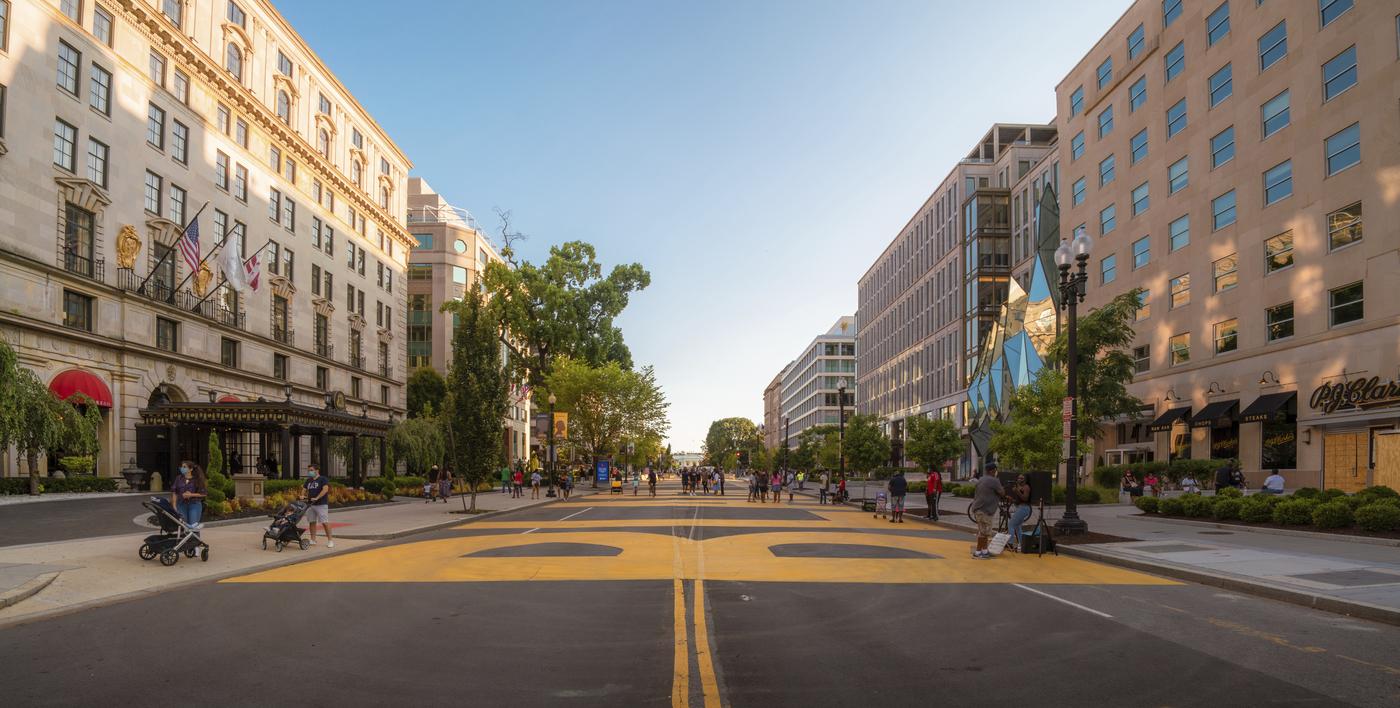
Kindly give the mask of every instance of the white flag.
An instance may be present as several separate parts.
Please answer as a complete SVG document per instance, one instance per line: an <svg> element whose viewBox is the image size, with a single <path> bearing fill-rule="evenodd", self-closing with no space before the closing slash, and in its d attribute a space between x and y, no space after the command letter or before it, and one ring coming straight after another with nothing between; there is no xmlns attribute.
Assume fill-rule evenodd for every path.
<svg viewBox="0 0 1400 708"><path fill-rule="evenodd" d="M237 292L241 293L247 291L248 283L243 264L238 254L237 243L229 238L224 245L219 261L219 265L227 284Z"/></svg>

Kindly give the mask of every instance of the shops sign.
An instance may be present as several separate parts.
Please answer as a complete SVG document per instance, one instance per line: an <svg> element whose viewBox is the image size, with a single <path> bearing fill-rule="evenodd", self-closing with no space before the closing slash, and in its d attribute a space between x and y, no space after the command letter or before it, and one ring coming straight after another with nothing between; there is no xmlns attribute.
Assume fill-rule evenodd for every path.
<svg viewBox="0 0 1400 708"><path fill-rule="evenodd" d="M1349 382L1322 385L1314 390L1310 399L1310 406L1314 409L1329 414L1341 409L1359 408L1364 409L1400 404L1400 382L1393 380L1382 382L1378 376Z"/></svg>

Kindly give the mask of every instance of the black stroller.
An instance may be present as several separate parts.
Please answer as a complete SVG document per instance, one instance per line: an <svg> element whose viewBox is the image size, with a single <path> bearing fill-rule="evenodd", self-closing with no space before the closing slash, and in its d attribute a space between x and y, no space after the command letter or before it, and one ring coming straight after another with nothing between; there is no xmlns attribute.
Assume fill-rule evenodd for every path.
<svg viewBox="0 0 1400 708"><path fill-rule="evenodd" d="M162 564L166 566L174 566L178 561L182 552L188 559L199 555L202 561L208 562L209 556L209 547L199 536L198 527L187 524L169 500L161 496L153 496L142 505L152 512L161 529L159 533L146 537L138 551L140 557L144 560L151 560L159 557Z"/></svg>
<svg viewBox="0 0 1400 708"><path fill-rule="evenodd" d="M298 500L290 503L273 516L273 521L266 531L262 543L264 551L268 546L268 541L272 539L278 552L282 551L288 545L295 543L303 550L307 549L310 545L308 540L302 537L304 529L297 527L308 506L306 502Z"/></svg>

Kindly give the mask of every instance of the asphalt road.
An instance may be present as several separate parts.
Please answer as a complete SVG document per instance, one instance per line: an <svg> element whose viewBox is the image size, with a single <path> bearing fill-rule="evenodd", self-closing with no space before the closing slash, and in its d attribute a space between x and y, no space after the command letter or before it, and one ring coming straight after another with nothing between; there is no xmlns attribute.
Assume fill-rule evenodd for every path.
<svg viewBox="0 0 1400 708"><path fill-rule="evenodd" d="M912 522L895 526L855 510L817 506L811 499L762 507L737 498L692 500L666 487L660 499L597 497L540 507L356 551L0 630L0 680L6 705L248 705L725 706L1081 705L1126 706L1395 705L1400 698L1399 629L1063 557L970 559L966 534Z"/></svg>
<svg viewBox="0 0 1400 708"><path fill-rule="evenodd" d="M140 504L150 496L143 494L133 494L125 496L0 505L0 547L140 532L149 528L136 525L133 519L139 515L150 515Z"/></svg>

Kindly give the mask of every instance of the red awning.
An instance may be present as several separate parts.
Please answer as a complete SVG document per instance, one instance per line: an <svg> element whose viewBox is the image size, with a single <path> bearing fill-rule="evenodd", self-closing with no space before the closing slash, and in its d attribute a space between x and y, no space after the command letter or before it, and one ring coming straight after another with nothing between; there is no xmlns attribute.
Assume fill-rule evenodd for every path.
<svg viewBox="0 0 1400 708"><path fill-rule="evenodd" d="M99 377L90 372L77 369L71 369L61 373L54 378L49 385L49 390L61 400L67 401L73 396L80 393L91 399L98 407L111 408L113 404L110 389Z"/></svg>
<svg viewBox="0 0 1400 708"><path fill-rule="evenodd" d="M217 403L233 403L242 402L241 399L234 395L229 394L225 394L218 399Z"/></svg>

